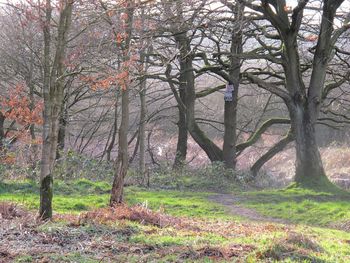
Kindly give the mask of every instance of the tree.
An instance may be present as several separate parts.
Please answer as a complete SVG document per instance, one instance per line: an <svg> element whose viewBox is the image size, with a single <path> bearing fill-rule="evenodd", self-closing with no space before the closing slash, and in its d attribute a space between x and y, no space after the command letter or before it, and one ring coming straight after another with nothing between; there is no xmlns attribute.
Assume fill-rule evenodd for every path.
<svg viewBox="0 0 350 263"><path fill-rule="evenodd" d="M260 4L253 4L247 1L240 1L253 10L262 15L273 26L274 32L266 32L266 23L259 28L265 31L264 35L267 39L265 43L260 42L271 54L264 57L271 62L281 66L284 74L282 78L273 72L253 72L248 70L245 75L251 82L281 98L288 108L291 122L291 130L296 142L296 170L295 181L300 184L313 186L321 184L328 180L325 173L316 140L315 128L319 115L321 106L325 96L329 91L326 84L327 68L334 55L333 50L338 39L350 26L348 17L343 19L343 25L336 29L334 27L337 11L344 1L340 0L331 1L327 0L322 1L321 14L321 24L318 30L318 35L309 41L317 41L316 46L311 48L312 63L306 69L302 67L300 49L300 42L299 35L304 33L301 29L303 19L307 19L305 12L308 8L309 0L299 1L295 8L290 12L285 0L277 1L262 0ZM277 76L279 81L267 81L258 76ZM276 45L268 45L268 40L278 40L281 50L276 49ZM309 80L306 77L305 71L310 73Z"/></svg>
<svg viewBox="0 0 350 263"><path fill-rule="evenodd" d="M70 0L61 0L58 10L59 17L56 40L56 50L52 50L53 39L52 24L53 7L50 0L46 0L45 5L43 10L45 15L43 22L44 52L43 63L43 97L44 101L43 122L43 131L42 136L43 140L41 161L40 182L40 203L39 216L44 220L52 218L53 177L53 171L56 155L59 127L59 119L62 107L64 92L64 86L63 81L66 75L64 61L66 52L68 32L71 24L71 19L74 2ZM53 62L51 60L53 54Z"/></svg>
<svg viewBox="0 0 350 263"><path fill-rule="evenodd" d="M134 1L121 1L119 4L121 8L122 12L118 13L121 25L120 31L113 30L117 47L120 51L121 57L121 71L118 75L117 78L121 92L121 122L119 127L118 142L118 155L115 166L115 174L112 187L110 201L111 206L122 202L123 198L124 180L128 170L129 165L128 142L129 114L129 103L130 75L132 60L131 51L131 42L133 30L133 23L135 3ZM101 2L102 7L107 13L111 11L107 5ZM113 27L113 21L108 14L107 22Z"/></svg>

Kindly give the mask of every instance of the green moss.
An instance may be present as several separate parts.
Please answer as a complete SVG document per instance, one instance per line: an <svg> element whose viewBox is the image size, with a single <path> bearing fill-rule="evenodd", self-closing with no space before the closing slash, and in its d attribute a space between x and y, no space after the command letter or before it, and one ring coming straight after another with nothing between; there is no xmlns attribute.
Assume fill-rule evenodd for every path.
<svg viewBox="0 0 350 263"><path fill-rule="evenodd" d="M328 178L326 175L315 178L313 177L304 177L300 180L297 182L290 185L287 189L309 189L317 192L321 192L325 193L325 192L337 195L349 195L349 192L346 191L333 184Z"/></svg>

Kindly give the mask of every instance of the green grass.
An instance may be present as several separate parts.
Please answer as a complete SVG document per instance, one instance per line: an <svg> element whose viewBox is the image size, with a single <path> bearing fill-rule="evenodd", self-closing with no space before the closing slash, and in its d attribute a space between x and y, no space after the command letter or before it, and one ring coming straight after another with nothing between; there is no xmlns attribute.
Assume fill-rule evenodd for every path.
<svg viewBox="0 0 350 263"><path fill-rule="evenodd" d="M126 197L126 202L132 205L138 204L142 204L154 210L162 209L167 213L171 215L182 216L191 216L211 218L228 218L224 208L222 206L212 203L207 200L209 193L156 190L151 190L135 187L128 187L125 189ZM54 184L54 191L53 206L54 212L61 213L71 213L75 214L92 209L107 206L109 199L110 185L105 182L94 182L84 179L67 182L56 180ZM36 182L25 180L27 181L13 181L0 183L0 201L11 201L20 203L31 209L38 209L39 205L39 188Z"/></svg>
<svg viewBox="0 0 350 263"><path fill-rule="evenodd" d="M350 220L350 193L342 191L337 192L331 191L318 191L310 189L294 187L280 190L269 190L254 192L248 192L242 195L242 203L246 206L255 209L264 215L271 217L281 218L293 223L306 224L318 226L325 226L344 221Z"/></svg>
<svg viewBox="0 0 350 263"><path fill-rule="evenodd" d="M161 191L151 191L149 190L131 187L126 190L126 199L127 203L132 204L142 203L152 209L157 210L161 208L167 213L171 215L180 216L215 218L219 218L228 217L223 207L208 201L207 198L210 193L193 192L171 191L159 190Z"/></svg>
<svg viewBox="0 0 350 263"><path fill-rule="evenodd" d="M142 259L148 262L178 262L179 253L171 253L177 249L197 249L203 247L229 246L233 244L253 245L255 250L241 258L241 262L350 262L350 233L329 228L327 227L334 223L350 220L350 194L342 191L319 191L294 187L281 190L257 191L241 193L241 200L240 204L257 210L267 216L285 219L297 225L288 225L284 228L275 228L254 232L243 230L252 227L259 229L264 226L245 222L241 225L235 220L232 230L223 228L221 233L215 228L237 219L227 214L222 206L210 202L206 199L211 193L204 192L153 190L135 187L127 187L125 191L127 203L132 205L141 203L154 210L160 209L171 215L201 218L202 224L212 226L212 231L197 232L187 229L177 229L171 226L162 228L128 221L118 221L109 225L87 224L71 227L66 221L50 222L37 226L36 230L45 235L56 235L63 233L72 238L79 234L93 238L97 244L106 237L110 238L118 244L131 246L136 249L149 246L155 249L144 254L116 252L117 262L138 262ZM84 179L66 182L56 180L54 187L54 199L53 203L55 212L75 214L99 207L104 207L108 203L110 186L107 182L94 182ZM13 201L21 203L30 208L36 210L39 204L39 189L37 183L32 181L10 181L0 183L0 200ZM100 258L92 254L71 252L64 254L54 253L45 255L50 262L101 262ZM37 255L19 255L14 262L35 262ZM208 258L203 257L196 262L213 262ZM289 240L290 234L295 234L297 239ZM195 262L195 260L190 259L183 262ZM163 251L160 255L157 250Z"/></svg>

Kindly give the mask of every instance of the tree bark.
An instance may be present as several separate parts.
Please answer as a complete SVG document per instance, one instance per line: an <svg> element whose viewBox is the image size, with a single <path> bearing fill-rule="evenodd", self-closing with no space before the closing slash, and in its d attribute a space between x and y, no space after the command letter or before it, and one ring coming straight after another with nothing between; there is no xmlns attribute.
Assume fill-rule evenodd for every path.
<svg viewBox="0 0 350 263"><path fill-rule="evenodd" d="M178 106L179 114L179 119L177 124L178 126L178 134L177 143L176 154L174 162L173 168L176 169L180 168L185 164L187 155L188 131L186 121L186 112L182 110L181 110L180 106ZM179 90L179 94L180 98L184 103L186 106L186 87L181 83L183 83L181 80Z"/></svg>
<svg viewBox="0 0 350 263"><path fill-rule="evenodd" d="M129 123L129 90L127 89L122 91L122 95L121 99L122 101L121 118L121 122L119 130L119 138L118 151L118 155L115 167L115 175L111 191L110 206L123 202L123 194L124 180L127 173L128 168L129 164L128 149L128 138L127 138Z"/></svg>
<svg viewBox="0 0 350 263"><path fill-rule="evenodd" d="M122 95L121 96L121 121L119 129L118 156L116 161L115 170L115 174L111 192L110 202L110 206L113 206L122 202L123 202L123 198L124 180L127 174L128 169L129 165L128 142L129 114L129 89L130 79L128 74L127 79L124 79L125 87L120 87ZM129 63L130 55L130 43L132 35L133 24L134 6L134 1L127 1L125 8L126 17L124 22L125 24L125 33L127 36L123 43L118 45L122 51L123 57L123 61L127 64ZM122 70L129 71L129 66L126 65L122 66Z"/></svg>
<svg viewBox="0 0 350 263"><path fill-rule="evenodd" d="M73 2L69 1L65 2L60 14L55 55L53 62L51 64L51 31L50 27L52 15L52 10L51 1L47 0L45 7L46 16L45 18L46 22L43 28L44 34L44 76L43 95L44 101L43 124L43 129L42 136L43 140L41 161L40 182L40 200L39 217L44 220L50 219L52 216L53 179L53 170L56 157L59 123L59 118L61 111L63 100L64 91L63 76L63 71L64 67L63 62L65 55L67 40L67 36L71 21Z"/></svg>
<svg viewBox="0 0 350 263"><path fill-rule="evenodd" d="M59 124L58 139L58 143L56 155L56 160L60 159L61 152L64 151L65 145L66 134L66 130L68 114L64 104L63 102L61 113L59 119Z"/></svg>
<svg viewBox="0 0 350 263"><path fill-rule="evenodd" d="M0 111L0 151L2 151L3 147L3 142L5 135L4 128L4 124L5 118L4 114Z"/></svg>
<svg viewBox="0 0 350 263"><path fill-rule="evenodd" d="M114 108L114 121L112 129L112 137L110 142L106 150L106 157L107 161L110 161L111 159L111 153L115 144L116 139L118 130L118 116L119 112L118 111L118 106L119 96L117 93L116 102Z"/></svg>
<svg viewBox="0 0 350 263"><path fill-rule="evenodd" d="M324 181L319 179L327 179L316 140L315 127L315 122L311 121L310 115L308 111L307 106L297 105L290 110L291 121L292 127L292 131L295 137L296 145L296 165L295 182L304 185L308 185L312 186L315 184L322 183L320 182Z"/></svg>
<svg viewBox="0 0 350 263"><path fill-rule="evenodd" d="M318 31L317 43L312 53L313 57L311 72L311 76L307 86L304 81L302 69L299 56L298 40L305 11L309 1L299 1L298 5L293 10L293 14L289 17L288 13L285 9L286 1L261 1L260 5L251 4L246 1L240 0L245 4L263 15L268 20L278 33L278 37L281 41L282 50L281 57L276 63L283 66L285 82L285 90L271 82L267 82L251 74L247 74L248 78L258 85L262 88L273 93L283 99L288 108L291 122L292 132L295 138L296 144L296 169L295 180L297 184L309 187L316 187L321 188L330 183L325 173L316 140L315 131L315 127L319 114L322 102L326 97L328 92L325 83L329 63L334 56L334 49L337 39L345 32L349 29L348 21L338 28L334 30L334 22L337 10L345 0L323 0L322 13L320 27Z"/></svg>
<svg viewBox="0 0 350 263"><path fill-rule="evenodd" d="M229 76L231 84L235 87L232 93L232 101L225 101L224 114L224 132L223 155L223 161L226 168L231 169L235 169L236 161L236 146L237 136L236 132L237 120L237 115L238 95L240 80L241 63L241 59L237 55L242 53L243 47L242 33L240 29L241 27L240 23L243 17L244 6L238 3L237 2L234 8L236 24L232 34L231 43L231 51L230 63Z"/></svg>
<svg viewBox="0 0 350 263"><path fill-rule="evenodd" d="M222 161L223 157L222 150L206 136L204 132L200 128L196 122L195 117L195 102L196 98L195 87L195 78L194 74L193 69L192 53L190 45L190 41L186 35L186 33L180 33L182 34L177 34L175 38L180 52L179 62L180 66L180 77L181 85L184 85L186 88L186 100L181 102L185 105L185 111L187 128L192 137L200 147L204 150L208 157L212 162L218 161Z"/></svg>
<svg viewBox="0 0 350 263"><path fill-rule="evenodd" d="M145 160L146 142L145 138L146 132L146 124L147 120L146 119L147 115L146 96L146 80L144 79L141 83L141 90L139 94L140 98L140 117L139 132L138 137L139 135L139 171L143 178L145 174L146 169L145 164Z"/></svg>

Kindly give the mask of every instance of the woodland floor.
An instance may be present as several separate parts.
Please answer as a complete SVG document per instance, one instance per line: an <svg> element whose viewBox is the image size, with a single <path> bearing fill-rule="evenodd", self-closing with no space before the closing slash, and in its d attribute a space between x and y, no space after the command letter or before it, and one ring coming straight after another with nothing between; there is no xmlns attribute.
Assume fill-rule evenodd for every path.
<svg viewBox="0 0 350 263"><path fill-rule="evenodd" d="M186 190L167 190L126 187L126 205L113 208L104 207L108 200L109 183L81 180L66 182L56 181L54 205L56 213L53 221L44 223L37 221L35 212L38 205L38 185L33 181L10 181L0 183L0 262L330 262L350 262L350 197L348 193L328 193L296 188L277 190L234 192L224 194Z"/></svg>

